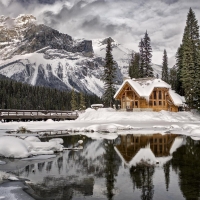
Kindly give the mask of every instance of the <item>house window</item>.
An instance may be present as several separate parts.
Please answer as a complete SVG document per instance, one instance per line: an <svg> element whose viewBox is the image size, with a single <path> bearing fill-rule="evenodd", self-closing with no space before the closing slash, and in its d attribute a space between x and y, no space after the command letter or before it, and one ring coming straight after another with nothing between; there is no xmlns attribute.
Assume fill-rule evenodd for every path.
<svg viewBox="0 0 200 200"><path fill-rule="evenodd" d="M156 106L156 101L154 101L154 106Z"/></svg>
<svg viewBox="0 0 200 200"><path fill-rule="evenodd" d="M159 106L162 106L162 101L159 101Z"/></svg>
<svg viewBox="0 0 200 200"><path fill-rule="evenodd" d="M163 92L159 91L159 99L162 99L162 93Z"/></svg>
<svg viewBox="0 0 200 200"><path fill-rule="evenodd" d="M138 108L138 102L136 100L135 105L135 107Z"/></svg>
<svg viewBox="0 0 200 200"><path fill-rule="evenodd" d="M156 99L156 91L154 91L154 99Z"/></svg>
<svg viewBox="0 0 200 200"><path fill-rule="evenodd" d="M165 106L165 101L163 101L163 105Z"/></svg>
<svg viewBox="0 0 200 200"><path fill-rule="evenodd" d="M149 101L149 106L152 106L152 101Z"/></svg>

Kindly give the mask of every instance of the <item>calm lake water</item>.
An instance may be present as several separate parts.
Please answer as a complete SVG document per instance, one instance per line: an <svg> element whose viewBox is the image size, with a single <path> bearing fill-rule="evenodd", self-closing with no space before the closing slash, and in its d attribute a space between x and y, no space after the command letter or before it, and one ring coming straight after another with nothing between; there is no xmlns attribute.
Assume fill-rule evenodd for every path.
<svg viewBox="0 0 200 200"><path fill-rule="evenodd" d="M1 159L8 163L5 165L0 165L0 170L11 171L19 176L31 180L27 184L29 189L25 191L29 193L36 199L53 200L73 200L86 199L90 200L103 199L123 200L136 199L149 200L153 199L158 200L200 199L200 142L184 136L170 134L166 135L155 134L153 135L129 135L120 136L114 140L94 140L81 135L63 137L64 141L64 146L69 148L77 146L78 140L83 140L83 149L78 151L68 150L58 154L53 158L46 160L38 160L28 161ZM145 147L150 143L151 150L160 162L154 165L150 165L144 162L136 166L128 166L131 161L136 158L140 149Z"/></svg>

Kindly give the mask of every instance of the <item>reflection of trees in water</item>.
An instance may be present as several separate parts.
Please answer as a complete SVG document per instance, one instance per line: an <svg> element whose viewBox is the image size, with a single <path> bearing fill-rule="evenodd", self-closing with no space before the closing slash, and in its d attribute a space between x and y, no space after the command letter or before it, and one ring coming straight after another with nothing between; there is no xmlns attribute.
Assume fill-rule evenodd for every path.
<svg viewBox="0 0 200 200"><path fill-rule="evenodd" d="M167 163L163 165L163 168L165 176L165 181L166 189L168 192L170 180L170 162L167 162Z"/></svg>
<svg viewBox="0 0 200 200"><path fill-rule="evenodd" d="M173 152L172 167L178 172L180 183L179 181L180 188L182 192L184 197L189 200L192 199L198 199L200 195L200 147L200 143L199 141L195 141L188 137L187 139L186 137L186 144L178 149L174 154Z"/></svg>
<svg viewBox="0 0 200 200"><path fill-rule="evenodd" d="M154 189L153 180L154 170L154 166L147 165L143 164L139 164L136 166L132 166L130 170L130 174L132 179L133 185L133 190L137 189L141 189L141 199L144 200L151 200L153 199Z"/></svg>
<svg viewBox="0 0 200 200"><path fill-rule="evenodd" d="M116 181L115 177L117 176L119 168L119 159L114 149L114 142L112 141L106 141L105 146L105 148L106 152L104 157L105 159L105 176L106 182L107 194L106 192L107 197L109 200L113 199L114 193L114 182Z"/></svg>
<svg viewBox="0 0 200 200"><path fill-rule="evenodd" d="M53 161L51 161L47 163L46 167L46 171L50 172L52 168Z"/></svg>
<svg viewBox="0 0 200 200"><path fill-rule="evenodd" d="M63 156L59 157L57 160L57 164L59 173L60 175L61 170L63 167Z"/></svg>
<svg viewBox="0 0 200 200"><path fill-rule="evenodd" d="M45 162L41 162L43 163L38 163L38 169L41 173L43 171L45 164Z"/></svg>

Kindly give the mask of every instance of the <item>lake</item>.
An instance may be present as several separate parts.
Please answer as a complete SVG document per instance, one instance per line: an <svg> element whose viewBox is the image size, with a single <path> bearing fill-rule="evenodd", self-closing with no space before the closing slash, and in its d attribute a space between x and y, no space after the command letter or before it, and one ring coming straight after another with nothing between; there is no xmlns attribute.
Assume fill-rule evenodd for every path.
<svg viewBox="0 0 200 200"><path fill-rule="evenodd" d="M75 200L86 199L91 200L108 199L125 200L134 199L159 200L200 199L200 142L185 136L170 134L163 135L159 134L145 135L127 134L129 135L120 135L116 140L109 140L103 139L95 140L82 135L76 135L63 137L65 148L80 147L77 142L83 139L82 149L78 150L67 150L61 153L56 154L56 157L45 160L32 160L26 161L0 158L8 164L0 166L0 170L11 172L18 176L29 180L26 184L28 187L24 190L35 199L54 200ZM144 149L148 149L150 153L147 157L147 161L143 160L136 165L137 161L141 156ZM151 158L156 159L154 164L151 163ZM41 140L44 141L48 140L48 137Z"/></svg>

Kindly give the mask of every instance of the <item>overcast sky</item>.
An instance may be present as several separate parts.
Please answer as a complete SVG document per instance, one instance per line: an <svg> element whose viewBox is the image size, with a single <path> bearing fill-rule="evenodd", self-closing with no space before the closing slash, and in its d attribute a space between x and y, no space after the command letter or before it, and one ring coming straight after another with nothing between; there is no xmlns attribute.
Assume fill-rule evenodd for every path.
<svg viewBox="0 0 200 200"><path fill-rule="evenodd" d="M138 44L140 40L144 35L146 29L150 37L153 51L153 62L157 64L161 64L164 49L166 49L169 58L174 56L181 42L188 12L190 7L194 10L198 22L200 22L200 0L95 0L87 0L83 1L75 0L57 0L55 4L51 5L38 4L34 3L27 5L16 2L21 0L0 0L0 12L4 15L15 17L22 13L34 14L40 22L50 26L64 33L66 33L76 38L83 38L87 39L104 38L109 36L128 47L138 52Z"/></svg>

